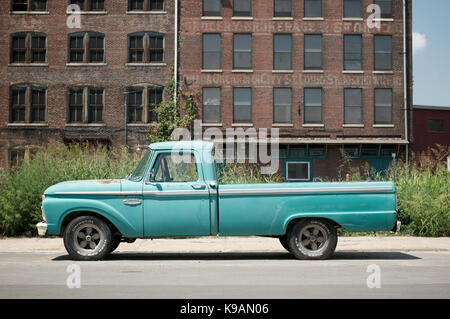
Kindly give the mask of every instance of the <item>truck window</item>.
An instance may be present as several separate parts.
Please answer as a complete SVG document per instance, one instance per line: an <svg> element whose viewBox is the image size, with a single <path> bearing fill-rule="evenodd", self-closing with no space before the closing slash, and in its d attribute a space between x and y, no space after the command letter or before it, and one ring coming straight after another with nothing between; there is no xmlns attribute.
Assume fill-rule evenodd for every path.
<svg viewBox="0 0 450 319"><path fill-rule="evenodd" d="M183 182L198 181L198 175L195 158L194 154L184 154L181 156L174 156L170 153L165 154L160 154L156 162L154 180L156 182Z"/></svg>

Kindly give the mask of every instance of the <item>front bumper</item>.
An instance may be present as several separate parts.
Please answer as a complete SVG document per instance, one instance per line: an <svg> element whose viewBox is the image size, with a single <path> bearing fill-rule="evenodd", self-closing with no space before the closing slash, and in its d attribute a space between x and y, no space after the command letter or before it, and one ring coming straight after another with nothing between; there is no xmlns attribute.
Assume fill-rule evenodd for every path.
<svg viewBox="0 0 450 319"><path fill-rule="evenodd" d="M41 222L37 224L36 225L38 231L38 235L41 236L45 236L47 232L47 223L43 221L44 222Z"/></svg>

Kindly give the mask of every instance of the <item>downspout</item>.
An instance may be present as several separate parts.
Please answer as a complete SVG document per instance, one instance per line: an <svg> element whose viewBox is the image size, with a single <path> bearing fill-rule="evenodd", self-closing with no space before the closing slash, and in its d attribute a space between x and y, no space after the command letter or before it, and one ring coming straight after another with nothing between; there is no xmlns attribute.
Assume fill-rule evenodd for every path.
<svg viewBox="0 0 450 319"><path fill-rule="evenodd" d="M409 161L409 146L408 125L408 106L407 93L408 89L407 78L407 50L406 39L407 41L406 28L407 19L406 14L406 1L408 0L403 0L403 58L404 92L404 110L405 132L405 138L408 143L406 145L406 149L405 160L407 165Z"/></svg>
<svg viewBox="0 0 450 319"><path fill-rule="evenodd" d="M176 106L177 104L177 98L178 84L177 80L178 70L178 0L175 0L174 17L174 69L174 98L174 102Z"/></svg>

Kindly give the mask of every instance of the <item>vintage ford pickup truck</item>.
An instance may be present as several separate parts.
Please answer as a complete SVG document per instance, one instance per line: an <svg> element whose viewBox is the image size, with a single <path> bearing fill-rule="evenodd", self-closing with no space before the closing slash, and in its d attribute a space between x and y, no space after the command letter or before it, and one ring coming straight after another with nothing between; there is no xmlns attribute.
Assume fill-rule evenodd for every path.
<svg viewBox="0 0 450 319"><path fill-rule="evenodd" d="M121 180L90 180L62 182L48 188L43 195L42 210L44 221L37 225L39 235L63 235L65 248L72 258L78 260L99 260L117 248L121 241L131 242L137 238L153 238L221 235L226 236L267 236L279 238L282 245L298 259L324 259L332 256L337 244L337 228L341 227L349 231L360 231L397 230L396 195L395 185L391 182L325 183L298 183L235 185L218 185L213 154L213 143L196 141L192 142L168 142L151 144L133 173Z"/></svg>

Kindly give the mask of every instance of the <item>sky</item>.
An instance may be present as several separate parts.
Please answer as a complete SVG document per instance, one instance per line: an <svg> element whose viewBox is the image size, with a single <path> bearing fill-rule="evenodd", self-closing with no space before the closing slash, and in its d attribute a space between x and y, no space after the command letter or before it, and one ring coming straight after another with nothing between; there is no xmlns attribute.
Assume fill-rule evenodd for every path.
<svg viewBox="0 0 450 319"><path fill-rule="evenodd" d="M450 0L413 0L413 78L414 84L413 93L414 105L450 106Z"/></svg>

